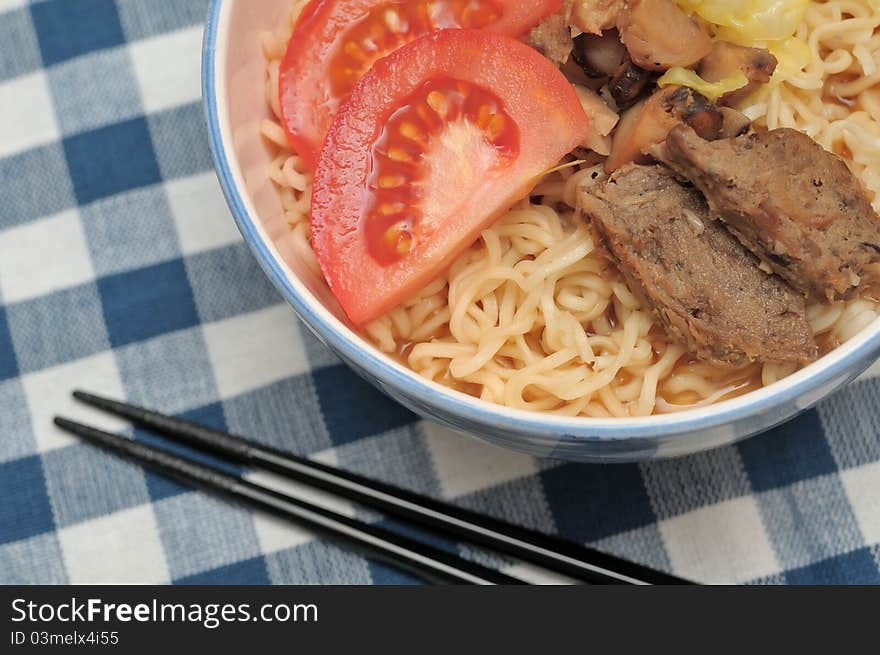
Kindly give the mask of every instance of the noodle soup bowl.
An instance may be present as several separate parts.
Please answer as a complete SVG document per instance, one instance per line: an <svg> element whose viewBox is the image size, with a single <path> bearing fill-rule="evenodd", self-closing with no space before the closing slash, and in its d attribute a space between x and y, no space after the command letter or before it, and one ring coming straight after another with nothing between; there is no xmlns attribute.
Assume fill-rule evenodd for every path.
<svg viewBox="0 0 880 655"><path fill-rule="evenodd" d="M427 380L381 352L357 333L345 319L325 283L295 256L277 191L265 173L273 155L260 134L260 121L269 117L264 88L265 65L259 41L259 33L272 30L286 19L290 0L213 0L210 7L203 48L203 92L213 157L224 194L240 230L269 279L312 332L367 381L427 419L508 448L544 457L590 462L618 462L677 456L728 444L763 431L789 419L847 383L873 363L880 354L880 321L875 321L850 340L816 362L770 386L716 404L675 413L638 418L608 419L556 416L494 405Z"/></svg>

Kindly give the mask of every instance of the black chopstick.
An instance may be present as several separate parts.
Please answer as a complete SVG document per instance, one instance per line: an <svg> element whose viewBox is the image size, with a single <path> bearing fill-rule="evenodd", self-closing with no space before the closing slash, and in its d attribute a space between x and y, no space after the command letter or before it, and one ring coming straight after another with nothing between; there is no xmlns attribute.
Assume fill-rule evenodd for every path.
<svg viewBox="0 0 880 655"><path fill-rule="evenodd" d="M292 521L338 540L345 541L371 556L398 566L431 582L459 584L524 584L521 580L442 550L388 530L312 504L159 448L56 416L54 422L58 427L127 460L136 462L150 470L190 486L218 494Z"/></svg>
<svg viewBox="0 0 880 655"><path fill-rule="evenodd" d="M694 584L689 581L567 541L483 515L324 464L316 462L237 436L139 407L75 390L74 397L82 402L124 418L178 442L251 466L273 472L373 508L391 516L492 549L590 584Z"/></svg>

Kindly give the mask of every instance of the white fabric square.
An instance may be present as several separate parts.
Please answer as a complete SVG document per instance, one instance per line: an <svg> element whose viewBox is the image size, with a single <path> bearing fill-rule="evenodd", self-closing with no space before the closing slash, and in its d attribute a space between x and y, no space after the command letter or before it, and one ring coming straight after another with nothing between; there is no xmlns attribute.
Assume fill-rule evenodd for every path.
<svg viewBox="0 0 880 655"><path fill-rule="evenodd" d="M865 542L868 545L880 544L880 513L877 508L880 504L880 462L874 462L863 466L843 471L840 475L843 486Z"/></svg>
<svg viewBox="0 0 880 655"><path fill-rule="evenodd" d="M168 568L161 543L152 505L142 505L134 508L61 529L58 533L70 584L167 584L169 580Z"/></svg>
<svg viewBox="0 0 880 655"><path fill-rule="evenodd" d="M128 48L141 91L145 111L151 113L198 101L201 96L201 82L200 57L203 30L201 26L165 34L132 43Z"/></svg>
<svg viewBox="0 0 880 655"><path fill-rule="evenodd" d="M28 2L28 0L0 0L0 13L8 11L25 6Z"/></svg>
<svg viewBox="0 0 880 655"><path fill-rule="evenodd" d="M538 470L536 460L530 456L503 449L470 437L464 436L426 420L423 427L428 447L444 497L454 498L495 486L512 480L536 474Z"/></svg>
<svg viewBox="0 0 880 655"><path fill-rule="evenodd" d="M72 287L95 278L92 263L78 211L73 209L48 218L25 224L0 232L0 297L8 304L46 294L63 288ZM33 255L37 252L41 253L38 258Z"/></svg>
<svg viewBox="0 0 880 655"><path fill-rule="evenodd" d="M285 303L203 326L204 335L218 390L221 398L227 398L268 385L288 377L308 372L309 364L295 315Z"/></svg>
<svg viewBox="0 0 880 655"><path fill-rule="evenodd" d="M128 423L74 401L70 395L73 390L80 389L122 400L125 396L113 353L105 352L87 358L23 376L22 383L29 409L38 453L80 442L64 433L52 423L53 416L59 415L93 425L105 430L115 432L125 427Z"/></svg>
<svg viewBox="0 0 880 655"><path fill-rule="evenodd" d="M166 183L165 188L172 211L182 253L186 255L221 247L241 240L240 234L225 202L215 173L203 174Z"/></svg>
<svg viewBox="0 0 880 655"><path fill-rule="evenodd" d="M779 570L779 564L767 536L756 500L752 497L742 497L709 506L660 522L659 527L674 573L701 583L728 583L743 582L775 573Z"/></svg>
<svg viewBox="0 0 880 655"><path fill-rule="evenodd" d="M880 359L871 366L861 375L859 379L880 378Z"/></svg>
<svg viewBox="0 0 880 655"><path fill-rule="evenodd" d="M38 146L58 139L59 131L54 112L53 103L44 72L39 71L0 83L0 105L3 109L3 119L0 123L0 158ZM9 184L11 180L5 180L3 184Z"/></svg>

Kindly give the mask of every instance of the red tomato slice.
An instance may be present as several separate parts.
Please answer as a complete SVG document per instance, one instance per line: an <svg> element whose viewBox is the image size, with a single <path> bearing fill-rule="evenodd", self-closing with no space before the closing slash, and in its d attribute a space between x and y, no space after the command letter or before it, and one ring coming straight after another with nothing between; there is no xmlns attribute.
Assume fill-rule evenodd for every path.
<svg viewBox="0 0 880 655"><path fill-rule="evenodd" d="M432 33L409 44L374 64L342 107L328 132L315 175L312 199L312 243L329 286L351 320L358 325L368 322L416 294L477 239L481 231L533 188L540 176L587 136L588 120L574 91L561 72L536 51L513 38L479 30L450 29Z"/></svg>
<svg viewBox="0 0 880 655"><path fill-rule="evenodd" d="M453 27L481 28L515 36L521 35L544 17L561 9L562 0L313 0L304 10L296 25L280 70L279 83L283 123L291 144L313 169L324 137L338 108L373 62L409 42L434 30Z"/></svg>

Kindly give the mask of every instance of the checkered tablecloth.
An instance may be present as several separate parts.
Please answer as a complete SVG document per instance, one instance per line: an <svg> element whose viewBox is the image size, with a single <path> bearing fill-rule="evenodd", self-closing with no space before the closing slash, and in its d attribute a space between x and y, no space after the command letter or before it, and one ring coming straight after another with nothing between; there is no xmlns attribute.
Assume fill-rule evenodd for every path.
<svg viewBox="0 0 880 655"><path fill-rule="evenodd" d="M115 430L123 425L70 403L69 392L79 387L186 416L458 503L705 582L880 583L880 369L770 435L690 458L639 465L593 466L541 461L484 445L419 420L356 377L306 331L264 278L234 227L212 171L199 95L200 45L206 0L0 0L0 583L381 583L406 580L392 571L313 539L309 533L179 487L64 436L50 422L58 412Z"/></svg>

